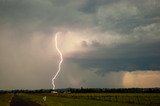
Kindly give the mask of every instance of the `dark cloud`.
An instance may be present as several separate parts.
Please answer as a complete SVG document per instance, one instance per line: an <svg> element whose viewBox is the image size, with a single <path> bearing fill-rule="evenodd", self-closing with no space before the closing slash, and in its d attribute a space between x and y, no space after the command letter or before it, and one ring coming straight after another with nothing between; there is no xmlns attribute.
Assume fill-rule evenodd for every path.
<svg viewBox="0 0 160 106"><path fill-rule="evenodd" d="M69 64L77 64L75 65L69 65L65 66L65 69L69 70L64 82L62 80L62 85L71 86L79 82L79 84L85 80L80 78L74 82L72 77L68 74L73 74L73 77L82 70L93 70L89 73L96 72L100 73L113 72L143 70L160 70L160 39L159 35L160 23L160 0L83 0L34 0L30 1L26 0L0 0L0 76L0 88L13 88L20 87L24 88L28 86L30 88L45 87L49 88L51 86L46 83L50 81L52 71L56 71L58 58L57 53L53 48L53 34L57 31L63 31L67 33L68 31L75 32L72 36L75 36L76 44L80 43L80 48L77 47L75 52L70 53L70 57L65 58L68 65ZM82 37L87 39L76 40ZM91 33L82 33L86 31L90 31ZM69 47L74 47L72 43ZM41 82L37 86L37 82ZM78 29L78 33L75 33ZM74 74L73 70L76 70ZM14 84L18 82L20 84ZM67 48L68 52L69 48ZM84 50L77 50L82 49Z"/></svg>
<svg viewBox="0 0 160 106"><path fill-rule="evenodd" d="M148 3L143 3L142 7L139 2L140 1L112 0L84 0L77 2L73 0L48 0L44 1L40 0L39 1L35 0L31 1L19 0L13 0L15 1L7 0L8 1L1 0L0 6L0 10L1 18L0 22L4 23L8 23L10 24L12 23L18 27L20 26L27 27L27 29L34 24L35 26L31 28L39 30L41 27L41 30L48 29L52 27L58 27L62 26L83 28L84 27L93 27L97 26L102 28L101 29L105 31L108 30L116 31L120 33L124 32L126 33L130 32L134 28L139 26L140 25L145 25L153 23L159 22L159 15L160 15L158 11L160 7L156 4L160 4L157 0L155 5L154 5L149 2L150 0L146 0L148 1ZM149 6L150 8L147 7ZM93 14L88 14L91 13Z"/></svg>
<svg viewBox="0 0 160 106"><path fill-rule="evenodd" d="M118 2L118 0L86 0L85 4L81 5L79 8L79 10L87 14L90 13L95 13L99 7L99 6L106 5L110 5L110 4Z"/></svg>
<svg viewBox="0 0 160 106"><path fill-rule="evenodd" d="M85 69L85 68L91 70L95 71L96 69L97 73L99 73L104 74L113 71L123 71L128 70L126 71L147 70L151 70L155 71L160 70L160 51L159 47L160 43L158 42L152 42L154 43L146 44L127 44L111 48L105 48L100 46L94 50L89 52L85 54L79 54L79 53L74 55L73 58L71 58L67 59L67 60L78 64Z"/></svg>
<svg viewBox="0 0 160 106"><path fill-rule="evenodd" d="M124 70L130 71L145 70L143 71L148 70L150 70L155 71L160 70L160 58L139 58L127 59L123 58L117 59L110 59L106 58L108 59L72 59L72 62L78 63L79 65L85 69L87 69L93 71L97 71L95 72L103 75L109 72L116 71L126 71Z"/></svg>

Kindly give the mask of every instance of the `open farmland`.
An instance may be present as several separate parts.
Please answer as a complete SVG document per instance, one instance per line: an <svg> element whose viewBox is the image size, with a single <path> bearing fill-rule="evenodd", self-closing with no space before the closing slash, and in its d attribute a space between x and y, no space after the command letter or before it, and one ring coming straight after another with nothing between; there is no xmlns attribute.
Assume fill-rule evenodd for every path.
<svg viewBox="0 0 160 106"><path fill-rule="evenodd" d="M5 94L0 94L0 106L9 106L10 104L10 102L13 96L13 94L7 93Z"/></svg>
<svg viewBox="0 0 160 106"><path fill-rule="evenodd" d="M160 106L160 93L71 93L67 92L69 93L14 93L16 94L10 93L0 94L0 106L21 106L23 105L21 104L26 104L22 106L36 106L34 105L36 104L38 106ZM46 97L46 100L44 101L43 97ZM33 105L28 105L28 104L32 104ZM23 103L24 102L26 103Z"/></svg>
<svg viewBox="0 0 160 106"><path fill-rule="evenodd" d="M79 98L95 100L105 101L114 102L124 103L137 104L142 104L146 105L155 104L160 104L160 94L150 93L72 93L74 94L70 93L72 94L58 94L57 96L72 98Z"/></svg>
<svg viewBox="0 0 160 106"><path fill-rule="evenodd" d="M28 99L38 103L42 105L43 106L91 106L89 105L96 106L132 106L149 106L147 105L155 106L159 106L160 104L160 94L142 94L124 93L68 93L62 94L64 93L52 94L46 93L44 94L18 94L21 96ZM45 96L47 97L46 101L43 100L44 95Z"/></svg>

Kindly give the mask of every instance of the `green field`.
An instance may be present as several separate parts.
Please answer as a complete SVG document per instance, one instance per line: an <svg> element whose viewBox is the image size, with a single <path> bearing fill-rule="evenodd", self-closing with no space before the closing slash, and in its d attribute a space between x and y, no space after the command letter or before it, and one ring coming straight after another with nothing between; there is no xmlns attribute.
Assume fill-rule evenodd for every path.
<svg viewBox="0 0 160 106"><path fill-rule="evenodd" d="M9 106L10 104L11 99L13 95L14 94L0 94L0 106Z"/></svg>
<svg viewBox="0 0 160 106"><path fill-rule="evenodd" d="M34 94L18 93L20 94L15 94L23 98L25 98L31 101L33 101L42 105L43 106L160 106L160 94L158 93L150 94L152 93L59 93L55 94L49 93L40 93ZM10 101L13 95L14 94L0 94L0 106L9 106ZM43 100L43 97L46 96L46 101Z"/></svg>
<svg viewBox="0 0 160 106"><path fill-rule="evenodd" d="M143 106L148 105L159 106L160 104L160 94L143 94L125 93L65 93L67 94L61 93L63 94L21 94L19 95L26 97L24 98L29 98L29 99L41 104L43 106L91 106L89 105L96 106L132 106ZM44 102L42 98L45 96L47 97L47 100L45 101Z"/></svg>

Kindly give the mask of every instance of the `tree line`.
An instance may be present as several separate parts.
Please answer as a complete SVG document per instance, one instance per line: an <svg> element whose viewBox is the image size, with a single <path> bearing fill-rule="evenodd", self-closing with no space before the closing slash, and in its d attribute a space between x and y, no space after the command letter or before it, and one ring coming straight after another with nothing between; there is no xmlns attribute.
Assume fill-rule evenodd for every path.
<svg viewBox="0 0 160 106"><path fill-rule="evenodd" d="M24 90L22 89L18 90L0 90L0 93L52 93L54 91L58 93L160 93L160 88L86 88L80 87L82 88L70 88L58 89L54 90L50 89L46 89L30 90Z"/></svg>

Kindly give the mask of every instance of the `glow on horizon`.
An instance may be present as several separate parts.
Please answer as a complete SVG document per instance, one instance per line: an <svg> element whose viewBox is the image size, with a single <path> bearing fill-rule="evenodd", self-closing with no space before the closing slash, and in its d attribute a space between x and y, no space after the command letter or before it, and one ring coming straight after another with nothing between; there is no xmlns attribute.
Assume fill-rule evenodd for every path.
<svg viewBox="0 0 160 106"><path fill-rule="evenodd" d="M55 35L55 47L58 52L60 56L60 61L58 65L58 70L52 79L53 90L54 90L56 86L55 87L55 83L54 83L57 76L61 70L61 65L63 61L63 56L58 46L58 40L57 42L58 36L60 33L61 32L57 32Z"/></svg>
<svg viewBox="0 0 160 106"><path fill-rule="evenodd" d="M160 82L160 76L159 78L160 74L160 73L159 71L155 71L150 70L146 71L145 72L143 71L127 72L125 72L122 80L123 86L128 88L129 87L140 87L145 88L156 87L160 87L160 83L159 80Z"/></svg>

